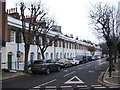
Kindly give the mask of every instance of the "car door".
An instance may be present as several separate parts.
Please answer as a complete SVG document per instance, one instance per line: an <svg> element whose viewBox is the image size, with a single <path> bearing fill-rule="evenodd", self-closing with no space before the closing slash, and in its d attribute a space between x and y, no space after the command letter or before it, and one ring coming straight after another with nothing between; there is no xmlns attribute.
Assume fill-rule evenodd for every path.
<svg viewBox="0 0 120 90"><path fill-rule="evenodd" d="M50 59L46 61L47 67L52 71L56 70L55 69L55 64L53 60Z"/></svg>

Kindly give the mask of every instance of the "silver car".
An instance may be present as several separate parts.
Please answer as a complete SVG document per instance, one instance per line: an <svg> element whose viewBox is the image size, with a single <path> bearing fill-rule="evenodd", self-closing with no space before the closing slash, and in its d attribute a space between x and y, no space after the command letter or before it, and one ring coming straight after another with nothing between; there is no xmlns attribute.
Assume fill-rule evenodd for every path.
<svg viewBox="0 0 120 90"><path fill-rule="evenodd" d="M59 62L58 63L61 67L65 67L65 68L69 66L72 66L72 63L67 59L61 59L57 61Z"/></svg>

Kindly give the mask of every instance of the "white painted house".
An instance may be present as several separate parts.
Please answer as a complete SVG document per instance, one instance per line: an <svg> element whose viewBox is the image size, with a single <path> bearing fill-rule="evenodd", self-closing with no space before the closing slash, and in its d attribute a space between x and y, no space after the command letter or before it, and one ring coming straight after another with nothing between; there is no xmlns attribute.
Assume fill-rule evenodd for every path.
<svg viewBox="0 0 120 90"><path fill-rule="evenodd" d="M57 45L52 44L54 45L48 47L45 53L45 58L50 58L55 60L61 58L65 58L76 57L77 55L86 56L91 56L91 54L89 50L87 49L90 45L91 47L94 46L96 48L95 55L96 56L102 55L101 54L102 52L100 47L99 46L92 45L85 42L79 40L75 40L75 39L69 36L65 36L65 35L61 33L61 27L59 26L54 26L55 31L52 30L48 32L48 36L55 37L57 34L59 37L59 39L57 41ZM24 54L25 52L23 38L21 34L21 43L16 43L17 41L17 33L16 31L22 28L22 24L21 20L14 18L9 15L7 15L7 24L8 38L7 38L5 47L2 47L1 51L2 53L2 68L11 69L19 70L23 70L24 68L24 59L25 55ZM32 63L34 60L41 59L41 53L37 45L34 44L30 46L29 54L28 57L29 63ZM21 57L17 57L17 52L19 52L20 56ZM27 26L27 23L26 24Z"/></svg>

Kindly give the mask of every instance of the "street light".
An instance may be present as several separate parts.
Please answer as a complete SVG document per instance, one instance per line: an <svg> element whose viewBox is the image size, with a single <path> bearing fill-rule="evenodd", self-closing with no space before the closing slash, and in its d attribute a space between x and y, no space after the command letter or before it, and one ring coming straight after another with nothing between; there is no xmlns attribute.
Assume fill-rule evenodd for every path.
<svg viewBox="0 0 120 90"><path fill-rule="evenodd" d="M17 46L17 69L19 69L19 61L20 53L19 46L21 34L20 29L19 28L18 33ZM16 67L16 64L15 65Z"/></svg>

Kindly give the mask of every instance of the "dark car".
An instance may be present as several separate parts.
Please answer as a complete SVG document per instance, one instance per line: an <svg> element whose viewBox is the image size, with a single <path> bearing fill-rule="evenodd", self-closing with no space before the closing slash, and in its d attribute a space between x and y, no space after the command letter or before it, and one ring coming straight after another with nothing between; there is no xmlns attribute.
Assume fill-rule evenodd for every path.
<svg viewBox="0 0 120 90"><path fill-rule="evenodd" d="M41 73L50 74L50 72L55 71L60 71L60 67L59 64L54 61L50 59L41 59L43 60L38 60L34 61L32 65L31 66L31 70L33 74L37 73Z"/></svg>

